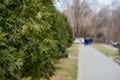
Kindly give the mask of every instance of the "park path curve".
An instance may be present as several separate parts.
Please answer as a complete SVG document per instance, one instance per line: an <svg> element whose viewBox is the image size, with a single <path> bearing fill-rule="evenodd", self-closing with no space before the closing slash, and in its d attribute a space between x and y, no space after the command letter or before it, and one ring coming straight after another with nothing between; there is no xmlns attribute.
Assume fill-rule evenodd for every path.
<svg viewBox="0 0 120 80"><path fill-rule="evenodd" d="M77 80L120 80L120 66L116 63L110 58L106 56L99 51L97 50L91 46L85 46L81 45L80 47L79 45L79 55L78 59L79 57L78 64L78 73Z"/></svg>

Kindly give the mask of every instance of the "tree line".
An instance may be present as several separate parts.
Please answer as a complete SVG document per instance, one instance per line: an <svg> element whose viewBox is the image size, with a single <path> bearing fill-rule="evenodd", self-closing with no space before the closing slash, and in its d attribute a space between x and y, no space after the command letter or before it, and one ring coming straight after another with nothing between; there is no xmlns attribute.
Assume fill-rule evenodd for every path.
<svg viewBox="0 0 120 80"><path fill-rule="evenodd" d="M66 17L58 11L55 8L52 0L0 0L0 80L25 80L29 78L32 80L36 80L44 78L48 80L52 74L53 76L55 69L55 62L60 58L65 56L65 49L71 45L73 40L72 30L70 26L67 21Z"/></svg>
<svg viewBox="0 0 120 80"><path fill-rule="evenodd" d="M111 10L109 6L106 6L101 9L97 12L96 11L96 10L91 8L90 4L86 3L88 2L84 0L83 1L79 0L73 0L73 5L67 9L62 12L66 15L67 15L67 18L72 27L73 33L75 38L76 37L84 37L88 36L89 37L93 37L95 41L104 42L109 42L110 40L115 41L120 41L120 31L119 33L120 27L119 22L120 17L119 13L120 15L120 9L119 4L118 4L114 1L113 0L113 4L116 4L117 7L115 7L112 9Z"/></svg>

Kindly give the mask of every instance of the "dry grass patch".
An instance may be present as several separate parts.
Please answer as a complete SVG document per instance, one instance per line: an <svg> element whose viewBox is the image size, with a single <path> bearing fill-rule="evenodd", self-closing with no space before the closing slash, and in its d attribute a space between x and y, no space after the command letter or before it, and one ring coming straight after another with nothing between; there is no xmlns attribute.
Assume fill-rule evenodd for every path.
<svg viewBox="0 0 120 80"><path fill-rule="evenodd" d="M71 56L78 56L78 50L79 52L78 47L79 44L73 44L73 45L65 51Z"/></svg>
<svg viewBox="0 0 120 80"><path fill-rule="evenodd" d="M105 55L109 56L118 55L118 51L113 50L100 45L101 44L93 44L94 47L105 54Z"/></svg>
<svg viewBox="0 0 120 80"><path fill-rule="evenodd" d="M56 67L57 69L54 76L52 76L50 80L76 80L77 70L77 59L63 59L59 60L58 64L56 64Z"/></svg>
<svg viewBox="0 0 120 80"><path fill-rule="evenodd" d="M78 61L78 59L77 58L73 59L64 58L62 59L61 59L57 62L56 67L56 71L54 76L52 76L50 80L76 80L77 78L77 71L78 65L77 67ZM73 56L77 56L78 54L78 44L74 44L69 48L67 49L67 53L69 53L69 55Z"/></svg>
<svg viewBox="0 0 120 80"><path fill-rule="evenodd" d="M120 64L120 56L119 58L115 58L115 61Z"/></svg>

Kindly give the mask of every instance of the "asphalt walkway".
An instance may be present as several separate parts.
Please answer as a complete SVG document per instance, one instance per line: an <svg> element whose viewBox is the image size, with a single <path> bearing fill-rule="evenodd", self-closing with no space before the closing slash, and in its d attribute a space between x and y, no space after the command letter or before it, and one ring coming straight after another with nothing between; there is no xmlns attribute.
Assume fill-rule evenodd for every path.
<svg viewBox="0 0 120 80"><path fill-rule="evenodd" d="M110 58L106 56L91 46L86 46L86 47L82 45L83 46L79 46L79 53L80 51L79 55L78 68L78 75L77 80L120 80L120 66L116 63Z"/></svg>

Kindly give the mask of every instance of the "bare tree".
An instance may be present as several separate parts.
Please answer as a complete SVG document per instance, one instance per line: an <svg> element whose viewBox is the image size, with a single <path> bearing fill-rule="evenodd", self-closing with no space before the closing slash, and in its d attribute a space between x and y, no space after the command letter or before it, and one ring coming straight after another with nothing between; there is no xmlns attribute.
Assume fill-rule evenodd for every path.
<svg viewBox="0 0 120 80"><path fill-rule="evenodd" d="M109 41L109 37L110 37L110 27L112 26L110 25L111 23L110 22L111 21L111 16L109 12L110 12L106 7L105 8L101 9L101 11L99 11L99 13L97 14L97 20L96 21L98 21L96 22L97 25L96 25L97 28L96 28L96 33L100 33L98 35L101 34L102 36L100 36L101 39L102 39L102 41L108 42ZM98 36L99 37L99 36Z"/></svg>
<svg viewBox="0 0 120 80"><path fill-rule="evenodd" d="M88 34L92 31L90 31L92 27L91 26L91 22L94 14L92 10L91 10L89 6L85 1L81 2L80 0L74 0L73 2L73 6L67 10L63 12L67 15L68 19L68 21L69 21L73 29L74 35L76 37L84 37L88 35L90 35Z"/></svg>
<svg viewBox="0 0 120 80"><path fill-rule="evenodd" d="M113 40L118 41L120 41L120 6L119 8L113 11L112 16L112 29L111 27L112 34L111 35Z"/></svg>
<svg viewBox="0 0 120 80"><path fill-rule="evenodd" d="M83 37L90 36L101 39L101 41L105 41L107 42L111 39L113 39L118 40L120 35L120 31L119 33L120 27L120 14L119 16L120 12L120 8L116 9L118 10L113 11L113 14L110 11L107 7L106 7L102 9L97 13L91 9L89 5L84 1L78 0L73 0L73 6L70 7L64 11L64 13L67 17L69 22L72 27L74 35L74 37ZM111 13L112 14L112 18L111 15Z"/></svg>

